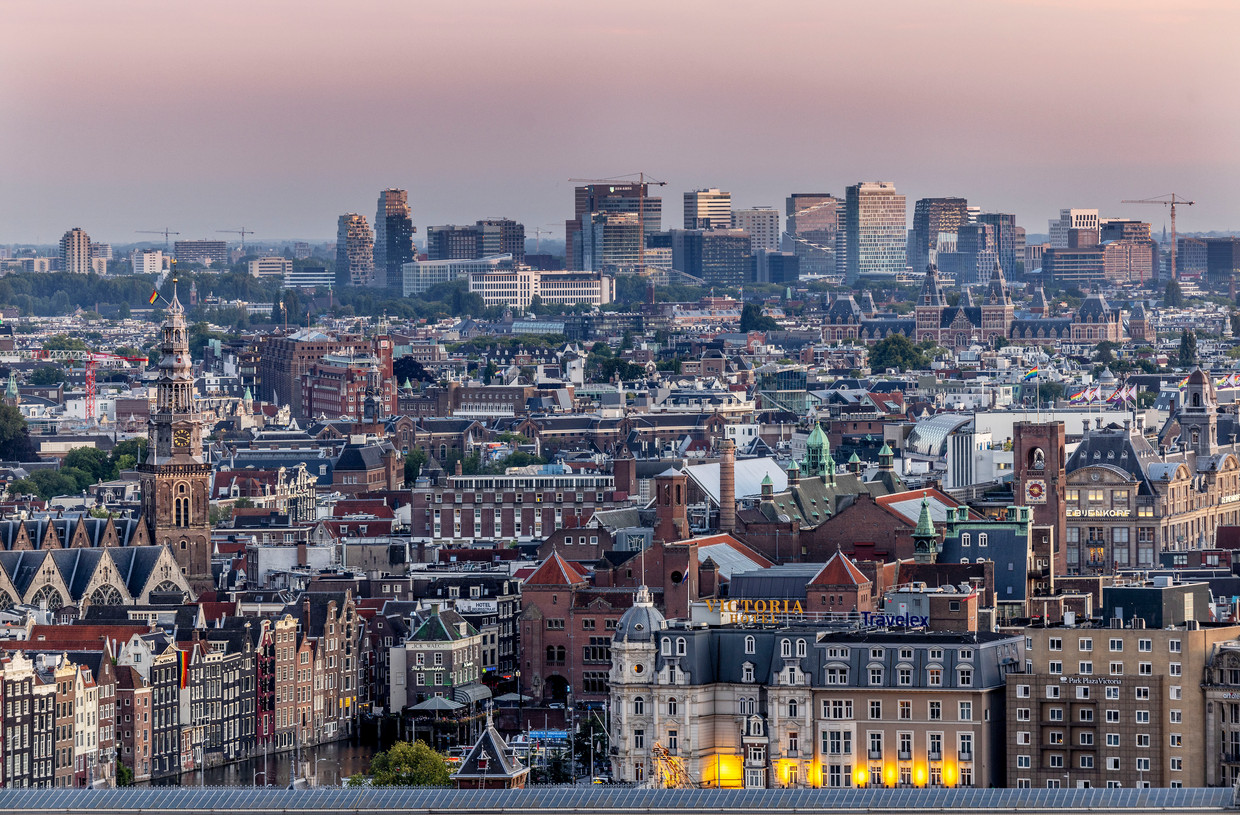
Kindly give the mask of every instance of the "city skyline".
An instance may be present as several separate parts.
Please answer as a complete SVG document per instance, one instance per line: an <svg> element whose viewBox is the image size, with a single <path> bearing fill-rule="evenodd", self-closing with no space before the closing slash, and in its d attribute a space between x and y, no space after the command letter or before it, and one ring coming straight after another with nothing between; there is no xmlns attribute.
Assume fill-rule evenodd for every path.
<svg viewBox="0 0 1240 815"><path fill-rule="evenodd" d="M777 206L793 191L842 191L858 181L891 180L909 200L958 195L988 210L1014 212L1031 232L1066 206L1096 208L1109 217L1142 217L1160 232L1165 216L1119 201L1177 191L1199 202L1180 216L1181 231L1240 229L1240 205L1228 193L1240 179L1240 164L1228 149L1240 133L1240 113L1221 103L1238 61L1224 39L1240 13L1226 4L1095 3L1082 8L1052 1L931 7L906 2L861 8L797 4L765 16L698 3L632 5L623 19L607 8L550 3L514 8L484 2L431 10L376 3L362 12L322 3L244 8L67 3L78 24L62 30L65 5L20 4L8 11L15 36L0 63L0 95L7 112L0 143L12 161L0 200L0 242L53 243L72 225L115 243L167 225L194 239L243 225L262 239L330 239L340 212L371 212L377 189L406 188L417 225L506 217L561 233L572 204L572 177L609 177L642 170L669 183L658 194L674 202L686 191L715 186L732 192L734 207ZM607 54L633 53L622 73Z"/></svg>

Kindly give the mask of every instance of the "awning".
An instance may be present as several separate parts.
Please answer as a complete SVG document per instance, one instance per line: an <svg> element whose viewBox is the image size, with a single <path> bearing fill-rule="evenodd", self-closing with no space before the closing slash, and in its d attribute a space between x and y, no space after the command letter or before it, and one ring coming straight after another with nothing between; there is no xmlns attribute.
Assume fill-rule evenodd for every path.
<svg viewBox="0 0 1240 815"><path fill-rule="evenodd" d="M492 697L491 690L484 685L478 684L469 684L462 686L456 687L453 692L453 699L460 702L468 704L476 704Z"/></svg>

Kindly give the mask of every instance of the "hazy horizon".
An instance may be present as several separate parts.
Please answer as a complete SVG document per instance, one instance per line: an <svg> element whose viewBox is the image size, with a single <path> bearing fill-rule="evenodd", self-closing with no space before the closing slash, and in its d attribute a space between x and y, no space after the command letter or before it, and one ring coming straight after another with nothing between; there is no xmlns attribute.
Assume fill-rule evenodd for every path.
<svg viewBox="0 0 1240 815"><path fill-rule="evenodd" d="M0 193L0 242L52 244L73 225L106 242L162 241L134 230L173 228L186 238L238 239L216 230L248 228L257 242L285 239L331 240L339 214L358 211L372 221L379 190L407 188L420 240L427 225L509 216L563 239L563 220L572 214L572 177L611 177L642 170L663 181L664 227L680 226L682 191L715 185L732 192L736 208L766 205L780 209L791 191L834 192L860 180L892 180L910 203L924 196L961 195L987 210L1016 212L1019 224L1038 234L1061 207L1097 208L1107 217L1134 217L1169 226L1166 208L1119 203L1175 191L1198 202L1179 211L1181 231L1240 230L1238 142L1240 117L1230 91L1240 60L1229 40L1240 21L1240 9L1219 0L1175 3L1051 0L833 5L799 2L763 7L641 0L621 6L563 2L419 4L295 2L184 4L66 0L60 3L18 2L5 7L10 35L0 59L0 146L9 159Z"/></svg>

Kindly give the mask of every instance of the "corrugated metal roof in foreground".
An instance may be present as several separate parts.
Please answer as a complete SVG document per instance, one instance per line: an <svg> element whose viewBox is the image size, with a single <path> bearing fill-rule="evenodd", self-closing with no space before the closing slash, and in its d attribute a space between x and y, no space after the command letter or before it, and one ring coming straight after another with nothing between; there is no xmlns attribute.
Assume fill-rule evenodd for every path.
<svg viewBox="0 0 1240 815"><path fill-rule="evenodd" d="M855 789L742 790L722 789L669 790L588 786L531 788L520 790L463 790L439 788L324 788L305 790L235 787L165 787L106 790L72 789L0 789L0 812L104 813L151 812L206 813L367 813L400 812L532 813L550 810L607 813L679 811L702 812L814 812L826 809L855 811L946 810L1054 812L1073 811L1217 811L1235 807L1231 788L1129 789Z"/></svg>

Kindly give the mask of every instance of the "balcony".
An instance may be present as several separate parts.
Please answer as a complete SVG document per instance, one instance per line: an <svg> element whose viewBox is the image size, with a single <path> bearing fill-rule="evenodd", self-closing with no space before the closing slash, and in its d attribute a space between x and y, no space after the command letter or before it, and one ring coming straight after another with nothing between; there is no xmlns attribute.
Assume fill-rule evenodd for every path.
<svg viewBox="0 0 1240 815"><path fill-rule="evenodd" d="M974 760L973 751L961 751L958 755L958 761L964 762L966 761L971 762Z"/></svg>
<svg viewBox="0 0 1240 815"><path fill-rule="evenodd" d="M942 761L942 750L929 750L928 753L928 760L933 761Z"/></svg>
<svg viewBox="0 0 1240 815"><path fill-rule="evenodd" d="M910 751L902 750L897 753L898 760L904 761L908 761L912 759L912 752Z"/></svg>

